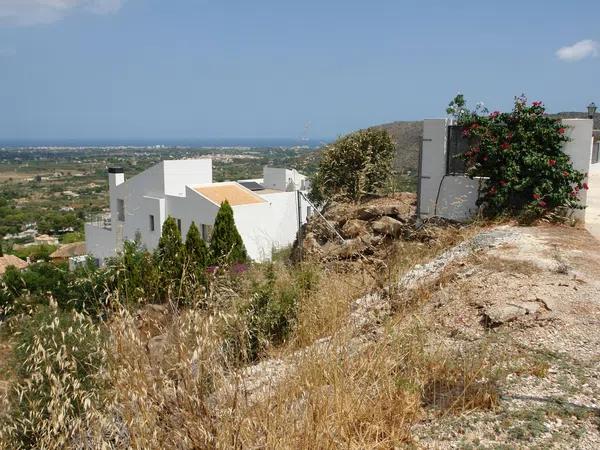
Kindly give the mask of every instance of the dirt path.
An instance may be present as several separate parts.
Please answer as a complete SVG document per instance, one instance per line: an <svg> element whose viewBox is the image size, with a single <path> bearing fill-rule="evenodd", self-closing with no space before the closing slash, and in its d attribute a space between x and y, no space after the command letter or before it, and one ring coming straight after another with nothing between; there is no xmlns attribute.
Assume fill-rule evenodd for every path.
<svg viewBox="0 0 600 450"><path fill-rule="evenodd" d="M429 448L600 448L600 243L584 230L572 228L549 227L513 228L520 236L513 244L490 250L455 272L455 280L447 287L435 293L424 312L434 317L436 334L449 345L459 348L477 342L488 342L491 353L511 367L511 374L500 386L500 405L495 411L475 412L441 419L432 417L417 425L413 430L421 447ZM521 364L523 370L515 370Z"/></svg>

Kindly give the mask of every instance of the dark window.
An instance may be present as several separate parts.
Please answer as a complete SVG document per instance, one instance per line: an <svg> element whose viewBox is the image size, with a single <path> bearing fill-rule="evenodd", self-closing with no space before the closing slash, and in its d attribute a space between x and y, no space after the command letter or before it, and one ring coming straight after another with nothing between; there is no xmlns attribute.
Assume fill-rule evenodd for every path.
<svg viewBox="0 0 600 450"><path fill-rule="evenodd" d="M465 161L460 156L469 150L469 140L463 135L464 127L454 125L452 126L448 126L447 147L447 158L446 175L461 175L465 173Z"/></svg>
<svg viewBox="0 0 600 450"><path fill-rule="evenodd" d="M600 142L595 142L593 146L592 159L591 163L592 162L594 164L599 162L600 156Z"/></svg>
<svg viewBox="0 0 600 450"><path fill-rule="evenodd" d="M155 231L155 226L154 215L149 215L149 223L150 231Z"/></svg>
<svg viewBox="0 0 600 450"><path fill-rule="evenodd" d="M177 227L180 233L181 233L182 230L181 219L176 219L177 223Z"/></svg>
<svg viewBox="0 0 600 450"><path fill-rule="evenodd" d="M211 225L201 224L201 229L202 239L207 242L210 241L210 240L212 233L213 226Z"/></svg>
<svg viewBox="0 0 600 450"><path fill-rule="evenodd" d="M120 221L125 221L125 209L124 200L122 199L117 199L117 219Z"/></svg>

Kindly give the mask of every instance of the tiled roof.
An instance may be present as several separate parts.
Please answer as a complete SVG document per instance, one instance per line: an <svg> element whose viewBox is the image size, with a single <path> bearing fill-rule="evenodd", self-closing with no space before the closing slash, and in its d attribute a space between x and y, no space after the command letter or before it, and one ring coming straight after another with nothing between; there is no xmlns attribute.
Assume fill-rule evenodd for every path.
<svg viewBox="0 0 600 450"><path fill-rule="evenodd" d="M25 269L29 264L25 261L13 255L5 255L0 257L0 275L4 274L6 270L9 266L13 266L19 269Z"/></svg>
<svg viewBox="0 0 600 450"><path fill-rule="evenodd" d="M86 249L85 242L75 242L77 243L66 244L62 246L51 254L50 253L50 258L67 258L75 256L81 256L87 253Z"/></svg>
<svg viewBox="0 0 600 450"><path fill-rule="evenodd" d="M207 186L200 186L195 188L194 190L216 204L220 205L223 201L227 200L231 206L243 205L261 203L265 203L264 199L236 183L226 183L222 184L215 184Z"/></svg>

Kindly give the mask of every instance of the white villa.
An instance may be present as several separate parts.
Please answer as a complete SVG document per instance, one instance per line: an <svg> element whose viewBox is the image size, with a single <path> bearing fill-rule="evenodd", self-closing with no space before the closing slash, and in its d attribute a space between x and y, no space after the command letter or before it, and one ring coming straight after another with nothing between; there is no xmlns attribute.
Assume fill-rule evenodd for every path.
<svg viewBox="0 0 600 450"><path fill-rule="evenodd" d="M192 160L165 160L126 181L122 168L109 168L110 221L85 224L86 251L102 266L106 258L115 256L126 240L133 240L138 234L142 244L151 251L158 245L163 223L169 215L174 217L184 239L193 220L199 228L203 238L208 241L216 215L222 202L227 199L233 209L235 222L250 257L259 261L270 260L273 249L287 246L293 243L300 225L304 223L311 212L309 204L299 192L308 189L308 178L294 170L279 168L264 167L262 179L212 183L212 159L196 159Z"/></svg>

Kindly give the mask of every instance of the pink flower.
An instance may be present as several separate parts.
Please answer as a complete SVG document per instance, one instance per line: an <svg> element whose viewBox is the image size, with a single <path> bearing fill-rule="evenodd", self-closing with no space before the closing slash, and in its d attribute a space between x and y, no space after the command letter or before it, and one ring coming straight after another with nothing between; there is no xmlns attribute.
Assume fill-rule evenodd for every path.
<svg viewBox="0 0 600 450"><path fill-rule="evenodd" d="M499 180L501 181L499 182L501 186L506 186L508 184L507 181L503 180Z"/></svg>
<svg viewBox="0 0 600 450"><path fill-rule="evenodd" d="M536 200L539 200L541 198L540 194L533 194L533 198Z"/></svg>
<svg viewBox="0 0 600 450"><path fill-rule="evenodd" d="M532 106L537 107L541 106L542 104L542 102L540 101L534 101L533 103L532 101Z"/></svg>
<svg viewBox="0 0 600 450"><path fill-rule="evenodd" d="M492 186L488 191L488 192L490 195L494 195L497 191L496 187L494 186Z"/></svg>
<svg viewBox="0 0 600 450"><path fill-rule="evenodd" d="M464 129L462 133L463 137L468 137L470 134L470 130L468 129Z"/></svg>
<svg viewBox="0 0 600 450"><path fill-rule="evenodd" d="M565 177L569 176L569 172L567 171L563 171L562 173L564 177Z"/></svg>
<svg viewBox="0 0 600 450"><path fill-rule="evenodd" d="M538 202L539 206L544 207L548 206L547 205L545 201L541 200Z"/></svg>
<svg viewBox="0 0 600 450"><path fill-rule="evenodd" d="M488 116L493 119L498 117L500 114L500 112L499 111L495 111L493 112Z"/></svg>
<svg viewBox="0 0 600 450"><path fill-rule="evenodd" d="M556 164L556 160L552 159L548 160L548 165L551 166L555 166Z"/></svg>
<svg viewBox="0 0 600 450"><path fill-rule="evenodd" d="M507 142L503 142L505 143L502 143L500 147L501 147L502 150L507 150L510 146Z"/></svg>
<svg viewBox="0 0 600 450"><path fill-rule="evenodd" d="M477 154L480 150L480 147L476 146L477 147L472 148L472 150L471 150L473 154Z"/></svg>
<svg viewBox="0 0 600 450"><path fill-rule="evenodd" d="M582 185L585 190L588 190L589 188L588 184L587 183L583 183L583 185Z"/></svg>
<svg viewBox="0 0 600 450"><path fill-rule="evenodd" d="M561 135L565 133L566 129L564 127L560 127L558 131Z"/></svg>

